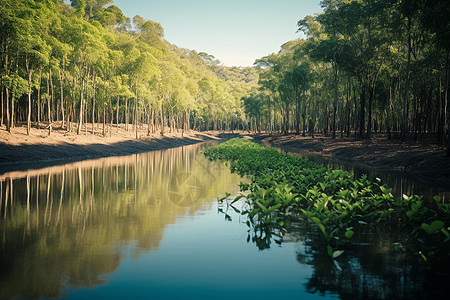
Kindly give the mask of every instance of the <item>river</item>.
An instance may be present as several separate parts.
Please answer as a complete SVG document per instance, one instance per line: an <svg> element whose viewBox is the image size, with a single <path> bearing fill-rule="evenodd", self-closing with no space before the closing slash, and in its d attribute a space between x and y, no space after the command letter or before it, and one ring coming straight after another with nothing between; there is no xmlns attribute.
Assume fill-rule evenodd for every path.
<svg viewBox="0 0 450 300"><path fill-rule="evenodd" d="M373 245L362 245L356 250L349 251L338 260L331 260L318 251L316 235L310 232L301 224L297 224L282 236L261 236L246 225L246 216L239 213L246 203L239 201L233 208L216 200L227 192L233 195L239 195L239 182L248 180L232 173L222 163L206 161L201 150L215 142L194 145L128 156L97 159L44 168L7 172L0 176L0 299L24 298L28 299L51 298L82 299L250 299L299 298L303 299L408 298L434 296L448 291L448 287L435 283L448 274L435 274L416 261L408 264L403 257L391 252L389 236Z"/></svg>

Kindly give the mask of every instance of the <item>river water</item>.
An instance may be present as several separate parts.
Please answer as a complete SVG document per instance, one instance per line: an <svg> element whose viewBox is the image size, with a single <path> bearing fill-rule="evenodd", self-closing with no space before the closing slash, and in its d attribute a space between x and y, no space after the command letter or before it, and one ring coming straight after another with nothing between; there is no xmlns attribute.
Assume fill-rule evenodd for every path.
<svg viewBox="0 0 450 300"><path fill-rule="evenodd" d="M203 156L202 149L215 143L210 142L178 148L127 156L97 159L38 169L8 172L0 176L0 299L28 299L51 298L86 299L271 299L278 298L323 299L412 298L439 295L449 289L437 283L444 275L428 271L422 265L409 262L391 251L389 237L373 245L362 245L334 261L324 256L316 242L315 233L305 232L306 228L300 223L282 237L259 236L247 227L245 217L239 213L244 203L239 201L233 208L216 200L227 192L233 195L239 194L239 183L247 180L229 172L227 167L218 162L209 162Z"/></svg>

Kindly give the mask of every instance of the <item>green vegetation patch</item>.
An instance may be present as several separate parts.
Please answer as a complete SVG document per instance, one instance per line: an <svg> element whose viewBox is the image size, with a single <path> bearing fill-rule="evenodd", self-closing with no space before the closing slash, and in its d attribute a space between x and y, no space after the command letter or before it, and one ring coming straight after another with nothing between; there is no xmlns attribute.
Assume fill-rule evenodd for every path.
<svg viewBox="0 0 450 300"><path fill-rule="evenodd" d="M396 241L392 246L394 251L415 253L426 261L435 261L448 260L450 251L449 243L450 207L449 203L442 203L437 195L432 203L425 203L421 195L394 197L389 188L381 183L379 179L375 182L368 180L366 176L355 179L346 171L329 169L302 158L280 153L274 149L266 148L242 138L235 138L205 150L205 154L209 159L226 161L232 171L250 177L250 183L241 183L241 191L250 191L246 197L249 207L241 213L249 216L247 224L262 236L269 237L273 235L281 237L295 222L307 222L316 228L330 257L335 258L343 253L337 249L350 247L353 240L361 241L378 235L380 231L386 233L393 231L397 232ZM245 197L241 196L231 201L231 205L236 201Z"/></svg>

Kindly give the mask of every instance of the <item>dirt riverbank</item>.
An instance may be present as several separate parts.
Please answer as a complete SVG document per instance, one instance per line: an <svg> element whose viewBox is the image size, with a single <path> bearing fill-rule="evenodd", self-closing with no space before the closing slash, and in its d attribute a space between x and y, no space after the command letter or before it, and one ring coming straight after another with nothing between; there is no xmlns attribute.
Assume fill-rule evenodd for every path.
<svg viewBox="0 0 450 300"><path fill-rule="evenodd" d="M26 129L25 125L16 127L13 134L8 133L3 125L0 129L0 173L36 164L45 165L56 164L67 161L75 161L94 158L124 155L171 148L238 135L248 135L257 140L293 150L316 152L363 164L373 168L399 171L435 183L450 186L450 158L446 156L446 148L436 144L433 136L419 136L417 140L411 139L404 141L389 139L384 135L376 135L370 140L356 140L352 138L332 138L316 134L315 138L292 135L278 135L238 133L204 132L166 132L163 137L160 133L147 135L147 130L143 129L138 132L138 140L130 124L129 132L122 126L112 128L112 135L108 131L103 138L102 124L95 124L93 135L91 124L79 136L74 132L63 130L56 124L50 136L47 129L39 129L33 127L30 135L26 135Z"/></svg>
<svg viewBox="0 0 450 300"><path fill-rule="evenodd" d="M113 127L111 137L108 131L104 138L101 124L94 126L94 134L92 134L92 126L88 124L87 133L84 129L80 136L73 132L67 132L67 130L59 129L57 125L49 136L48 129L38 129L33 127L30 135L26 135L26 126L19 126L15 128L13 134L7 132L4 126L0 128L0 173L18 168L23 169L28 164L38 164L43 165L58 164L58 162L73 161L112 156L118 156L171 148L212 140L220 139L228 135L217 132L200 132L192 131L183 133L179 131L170 133L166 132L163 136L159 133L147 135L147 130L143 129L138 132L139 138L138 140L130 124L129 132L122 128Z"/></svg>
<svg viewBox="0 0 450 300"><path fill-rule="evenodd" d="M376 135L370 140L356 140L353 138L338 138L334 139L320 135L315 136L315 138L292 135L266 135L262 134L254 138L270 144L295 150L316 152L337 157L341 159L362 163L370 167L374 168L390 170L397 170L409 175L422 178L427 181L444 185L450 186L450 157L446 157L446 148L435 143L435 137L427 135L419 136L417 140L411 139L404 141L393 139L389 139L384 135Z"/></svg>

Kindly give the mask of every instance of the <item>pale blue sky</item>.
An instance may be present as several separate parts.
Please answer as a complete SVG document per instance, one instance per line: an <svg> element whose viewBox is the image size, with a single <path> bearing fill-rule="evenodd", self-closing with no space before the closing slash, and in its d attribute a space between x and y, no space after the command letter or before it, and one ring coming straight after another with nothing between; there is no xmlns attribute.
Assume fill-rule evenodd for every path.
<svg viewBox="0 0 450 300"><path fill-rule="evenodd" d="M296 23L305 16L321 13L320 0L279 0L275 1L257 0L120 0L114 0L114 4L122 9L123 13L132 19L137 13L146 19L161 23L165 31L165 38L170 42L182 48L194 49L199 52L203 51L213 55L225 65L232 66L251 66L256 59L277 51L284 42L301 37L301 33L296 33Z"/></svg>

